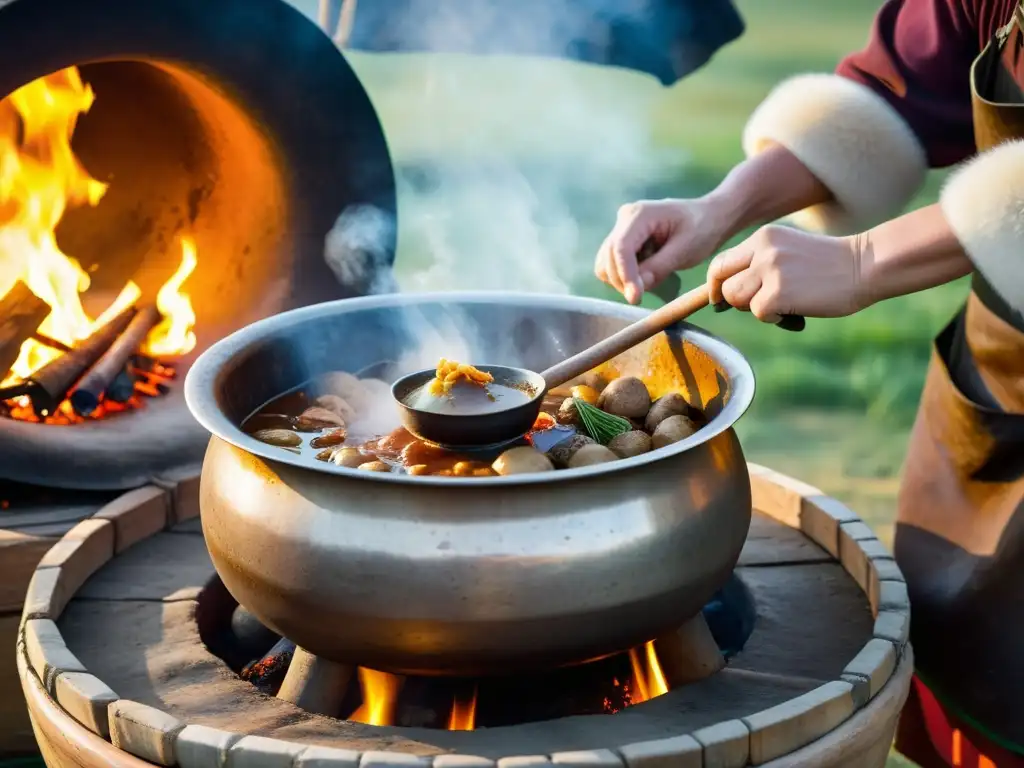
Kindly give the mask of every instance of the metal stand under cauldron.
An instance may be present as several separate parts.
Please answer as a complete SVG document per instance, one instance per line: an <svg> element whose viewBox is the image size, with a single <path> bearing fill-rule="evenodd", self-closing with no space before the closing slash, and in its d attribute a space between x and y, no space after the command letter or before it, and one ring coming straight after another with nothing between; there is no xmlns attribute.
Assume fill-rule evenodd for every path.
<svg viewBox="0 0 1024 768"><path fill-rule="evenodd" d="M757 618L751 638L722 671L614 715L581 716L471 731L372 726L311 714L282 699L264 696L242 681L202 644L200 623L216 581L199 527L197 478L185 479L171 489L148 487L123 495L71 530L45 558L33 576L18 642L19 674L43 756L50 768L164 765L185 768L214 765L263 766L393 768L475 766L485 768L556 764L608 768L670 765L683 767L764 765L880 768L884 765L899 710L908 692L913 657L907 639L909 612L905 585L898 568L868 527L840 503L799 482L751 464L755 515L735 576L751 594Z"/></svg>

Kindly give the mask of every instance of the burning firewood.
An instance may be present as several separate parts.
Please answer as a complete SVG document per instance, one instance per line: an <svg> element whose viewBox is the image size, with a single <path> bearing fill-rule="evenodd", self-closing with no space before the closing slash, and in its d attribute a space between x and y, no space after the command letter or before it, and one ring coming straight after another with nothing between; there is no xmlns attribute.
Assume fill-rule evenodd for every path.
<svg viewBox="0 0 1024 768"><path fill-rule="evenodd" d="M97 361L126 329L136 313L135 307L124 310L110 321L73 349L57 358L33 373L26 383L27 393L38 416L45 417L55 411L85 371Z"/></svg>
<svg viewBox="0 0 1024 768"><path fill-rule="evenodd" d="M124 373L126 364L161 318L155 307L149 306L137 312L125 329L85 374L71 393L69 399L76 413L81 416L89 416L94 412L111 385L120 374Z"/></svg>
<svg viewBox="0 0 1024 768"><path fill-rule="evenodd" d="M10 370L19 357L21 346L27 339L31 338L50 311L50 307L33 293L24 282L19 281L15 283L9 292L0 299L0 380Z"/></svg>

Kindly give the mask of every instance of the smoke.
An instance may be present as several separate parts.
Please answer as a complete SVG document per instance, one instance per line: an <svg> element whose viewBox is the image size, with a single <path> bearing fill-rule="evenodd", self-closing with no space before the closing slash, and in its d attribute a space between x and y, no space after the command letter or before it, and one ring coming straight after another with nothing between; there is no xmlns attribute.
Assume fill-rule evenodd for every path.
<svg viewBox="0 0 1024 768"><path fill-rule="evenodd" d="M379 111L396 169L398 222L379 209L361 204L343 212L327 239L326 257L338 278L369 293L495 290L557 294L588 293L597 288L592 262L621 205L647 196L652 188L681 178L687 158L680 149L661 146L652 137L652 117L665 91L651 76L550 58L426 54L385 56L345 52ZM506 332L497 336L481 325L481 315L452 306L441 314L410 308L395 312L394 321L416 342L393 365L392 376L435 366L440 357L481 364L500 363L539 370L579 350L563 348L571 328L540 327L530 319L506 313L486 319ZM644 13L649 0L528 0L519 23L500 30L504 46L545 56L565 54L582 12L598 27ZM390 19L389 24L420 24L415 35L429 47L456 48L494 34L495 26L510 16L495 13L495 3L440 3L437 13ZM393 270L385 266L388 244L397 233L398 247Z"/></svg>
<svg viewBox="0 0 1024 768"><path fill-rule="evenodd" d="M368 205L357 205L344 210L327 236L325 244L325 259L340 283L361 289L362 293L371 295L396 292L397 288L392 271L387 264L389 245L393 236L395 224L392 216L378 208Z"/></svg>
<svg viewBox="0 0 1024 768"><path fill-rule="evenodd" d="M363 207L343 213L328 240L328 257L336 273L359 284L370 282L370 291L510 290L546 293L588 292L596 250L614 223L617 209L680 174L686 158L681 149L659 146L652 136L653 115L666 91L652 76L547 57L579 55L580 30L585 30L587 45L601 45L601 30L647 18L649 0L524 0L520 13L507 13L508 4L491 2L437 3L433 13L389 14L388 28L398 41L411 34L424 47L532 51L539 57L430 54L381 55L345 52L378 110L397 169L399 243L393 279L365 280L366 270L381 270L382 253L372 247L372 233L392 233L372 210Z"/></svg>

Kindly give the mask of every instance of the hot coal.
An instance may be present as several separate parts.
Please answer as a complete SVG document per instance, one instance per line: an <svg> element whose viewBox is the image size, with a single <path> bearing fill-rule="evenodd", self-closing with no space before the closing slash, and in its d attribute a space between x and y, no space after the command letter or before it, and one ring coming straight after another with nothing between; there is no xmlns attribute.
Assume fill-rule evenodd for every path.
<svg viewBox="0 0 1024 768"><path fill-rule="evenodd" d="M282 685L296 647L294 643L286 639L280 639L266 654L245 666L241 672L241 678L251 683L259 690L267 695L276 695Z"/></svg>

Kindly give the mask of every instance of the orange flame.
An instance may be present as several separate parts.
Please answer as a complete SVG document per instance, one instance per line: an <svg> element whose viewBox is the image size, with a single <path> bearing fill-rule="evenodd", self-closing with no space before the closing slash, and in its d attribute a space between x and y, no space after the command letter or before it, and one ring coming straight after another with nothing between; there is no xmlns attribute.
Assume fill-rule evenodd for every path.
<svg viewBox="0 0 1024 768"><path fill-rule="evenodd" d="M158 292L156 301L157 309L164 318L150 333L143 348L144 352L154 357L162 357L184 354L192 350L196 343L195 335L192 331L196 317L188 296L180 291L181 286L195 268L198 260L194 240L182 237L182 260L177 270Z"/></svg>
<svg viewBox="0 0 1024 768"><path fill-rule="evenodd" d="M91 177L73 154L71 140L79 117L90 109L95 99L92 89L82 81L77 68L71 67L36 80L18 89L0 103L0 297L6 294L19 280L52 309L37 331L71 348L90 335L121 310L137 301L141 290L132 282L127 283L116 301L99 318L91 319L82 306L81 296L90 286L90 277L77 260L61 252L54 232L68 207L82 205L96 206L106 193L107 185ZM31 340L25 341L11 372L0 371L4 384L25 378L61 353ZM184 274L181 268L172 280L178 279L172 291L177 299L168 305L180 352L195 339L182 327L195 320L183 307L178 288L194 264Z"/></svg>
<svg viewBox="0 0 1024 768"><path fill-rule="evenodd" d="M634 683L631 695L631 704L637 704L662 695L668 692L669 688L657 657L653 640L644 646L642 657L639 650L634 648L629 651L629 656L632 668Z"/></svg>
<svg viewBox="0 0 1024 768"><path fill-rule="evenodd" d="M456 695L454 700L447 727L451 731L474 731L477 701L477 690L474 686L471 696L467 697Z"/></svg>
<svg viewBox="0 0 1024 768"><path fill-rule="evenodd" d="M373 725L393 725L398 695L404 681L402 677L360 667L358 671L363 701L359 708L349 717L351 721Z"/></svg>

